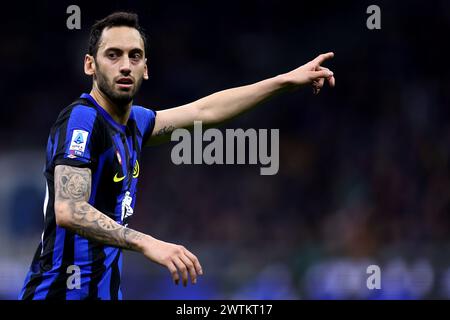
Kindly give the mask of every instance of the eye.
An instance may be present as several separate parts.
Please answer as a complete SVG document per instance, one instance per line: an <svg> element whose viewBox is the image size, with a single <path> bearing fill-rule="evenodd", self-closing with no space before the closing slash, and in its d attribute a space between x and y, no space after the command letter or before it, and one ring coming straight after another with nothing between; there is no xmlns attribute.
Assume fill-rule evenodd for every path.
<svg viewBox="0 0 450 320"><path fill-rule="evenodd" d="M134 53L131 55L131 59L136 60L140 60L142 57L143 56L139 53Z"/></svg>
<svg viewBox="0 0 450 320"><path fill-rule="evenodd" d="M117 54L113 52L109 52L107 55L108 58L113 59L117 58Z"/></svg>

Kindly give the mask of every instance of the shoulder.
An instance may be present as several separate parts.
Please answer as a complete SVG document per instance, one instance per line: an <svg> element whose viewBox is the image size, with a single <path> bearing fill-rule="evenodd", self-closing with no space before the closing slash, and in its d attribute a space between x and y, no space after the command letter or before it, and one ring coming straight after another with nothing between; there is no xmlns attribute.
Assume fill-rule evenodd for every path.
<svg viewBox="0 0 450 320"><path fill-rule="evenodd" d="M104 125L100 119L98 110L94 107L77 102L73 103L62 110L59 114L52 128L52 132L60 132L64 133L67 139L72 136L81 133L87 138L88 137L102 135Z"/></svg>
<svg viewBox="0 0 450 320"><path fill-rule="evenodd" d="M80 101L76 101L68 106L61 110L58 116L58 119L79 118L86 117L90 118L91 117L96 117L98 112L95 108L86 104L84 104Z"/></svg>
<svg viewBox="0 0 450 320"><path fill-rule="evenodd" d="M156 111L155 111L151 109L136 105L133 105L131 110L132 116L142 133L148 131L148 129L153 127L154 125L155 120L156 116Z"/></svg>
<svg viewBox="0 0 450 320"><path fill-rule="evenodd" d="M132 113L134 113L135 119L138 119L140 117L154 117L156 116L156 112L154 110L137 105L133 105L132 108Z"/></svg>
<svg viewBox="0 0 450 320"><path fill-rule="evenodd" d="M78 102L76 102L64 108L59 114L57 118L56 124L67 123L65 122L70 122L70 126L84 126L86 125L93 126L94 123L98 115L98 110L91 106Z"/></svg>

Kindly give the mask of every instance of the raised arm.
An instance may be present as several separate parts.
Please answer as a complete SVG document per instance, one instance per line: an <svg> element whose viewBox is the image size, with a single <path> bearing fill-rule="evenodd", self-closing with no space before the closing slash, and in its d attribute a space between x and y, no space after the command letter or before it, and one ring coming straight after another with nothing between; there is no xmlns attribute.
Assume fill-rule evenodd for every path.
<svg viewBox="0 0 450 320"><path fill-rule="evenodd" d="M208 126L213 126L232 118L256 106L274 96L284 91L308 84L312 85L314 94L318 94L323 86L326 79L330 86L334 88L335 82L333 72L326 68L321 66L325 61L333 57L334 53L330 52L325 54L320 55L313 60L298 68L287 73L276 76L253 84L220 91L188 104L179 107L158 111L153 132L146 145L153 145L170 140L170 135L173 130L177 128L189 128L193 126L194 121L202 121L203 125Z"/></svg>
<svg viewBox="0 0 450 320"><path fill-rule="evenodd" d="M55 218L58 225L89 239L104 244L140 252L152 261L160 264L168 268L175 283L178 284L179 280L178 269L182 275L183 285L187 284L189 271L192 283L196 282L197 274L202 274L201 266L197 258L184 247L158 240L150 236L123 226L96 209L88 203L91 191L91 171L87 168L80 168L63 165L57 165L55 169L54 179L55 183Z"/></svg>

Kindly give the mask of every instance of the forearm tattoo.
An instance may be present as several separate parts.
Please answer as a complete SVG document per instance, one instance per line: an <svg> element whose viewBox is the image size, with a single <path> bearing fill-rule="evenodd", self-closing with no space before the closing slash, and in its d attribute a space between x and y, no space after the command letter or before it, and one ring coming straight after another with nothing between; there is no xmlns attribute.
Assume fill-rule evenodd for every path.
<svg viewBox="0 0 450 320"><path fill-rule="evenodd" d="M69 229L71 229L80 235L86 238L106 244L128 249L136 249L134 243L144 237L144 234L122 226L106 215L97 210L88 203L91 191L91 173L89 168L79 168L68 166L60 165L55 167L55 201L60 201L66 203L69 210L70 218L70 224Z"/></svg>

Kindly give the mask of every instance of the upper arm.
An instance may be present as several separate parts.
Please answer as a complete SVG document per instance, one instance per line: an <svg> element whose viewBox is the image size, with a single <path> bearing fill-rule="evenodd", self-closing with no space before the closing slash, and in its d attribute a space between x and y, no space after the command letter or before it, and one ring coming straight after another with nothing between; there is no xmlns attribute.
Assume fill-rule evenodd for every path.
<svg viewBox="0 0 450 320"><path fill-rule="evenodd" d="M195 120L200 120L198 108L196 108L192 103L177 107L158 111L153 131L151 135L146 142L146 146L155 145L165 142L170 141L171 132L178 128L191 128Z"/></svg>
<svg viewBox="0 0 450 320"><path fill-rule="evenodd" d="M67 221L68 215L71 210L76 203L83 202L88 202L91 194L91 170L88 168L81 168L64 165L56 165L54 173L55 203L55 212L57 223Z"/></svg>

